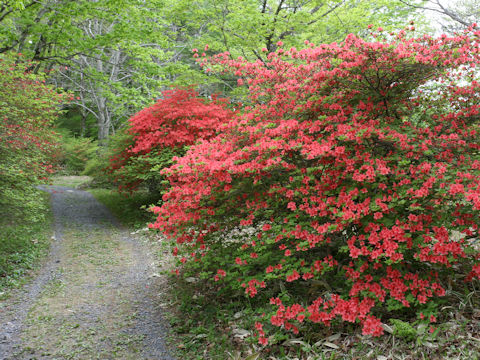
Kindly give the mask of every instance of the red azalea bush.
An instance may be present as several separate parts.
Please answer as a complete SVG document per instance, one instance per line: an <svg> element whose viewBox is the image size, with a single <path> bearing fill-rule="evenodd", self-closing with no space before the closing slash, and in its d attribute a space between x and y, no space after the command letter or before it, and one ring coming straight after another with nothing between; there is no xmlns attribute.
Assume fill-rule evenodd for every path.
<svg viewBox="0 0 480 360"><path fill-rule="evenodd" d="M251 297L269 297L271 306L269 324L297 333L318 323L326 325L340 321L361 324L364 334L379 335L383 333L381 318L388 311L417 309L419 317L432 310L433 299L446 295L446 276L455 275L467 281L480 277L479 255L474 239L478 237L480 202L480 84L475 79L475 71L480 59L480 32L474 29L462 36L407 39L403 31L388 41L367 42L350 34L344 42L286 50L269 54L267 63L232 60L227 53L202 61L203 66L232 73L249 86L251 103L216 136L193 146L166 171L172 188L163 197L164 203L152 209L159 217L152 226L177 241L175 255L223 288L239 289ZM268 339L261 323L256 325L260 343L266 344Z"/></svg>
<svg viewBox="0 0 480 360"><path fill-rule="evenodd" d="M163 97L154 104L144 109L129 119L129 129L120 140L120 152L111 158L109 169L120 189L132 191L145 181L156 187L161 180L159 174L160 170L171 165L171 160L174 155L184 154L184 147L192 145L199 139L208 139L214 135L221 124L225 123L232 117L232 112L228 109L224 100L216 98L209 100L200 97L198 93L191 89L179 89L163 91Z"/></svg>
<svg viewBox="0 0 480 360"><path fill-rule="evenodd" d="M41 203L34 185L42 181L52 173L59 153L58 135L53 128L53 123L60 112L60 107L66 96L62 93L58 93L53 87L45 84L45 75L31 73L32 63L25 63L21 54L2 54L0 58L0 217L0 224L5 222L9 223L34 221L42 217Z"/></svg>

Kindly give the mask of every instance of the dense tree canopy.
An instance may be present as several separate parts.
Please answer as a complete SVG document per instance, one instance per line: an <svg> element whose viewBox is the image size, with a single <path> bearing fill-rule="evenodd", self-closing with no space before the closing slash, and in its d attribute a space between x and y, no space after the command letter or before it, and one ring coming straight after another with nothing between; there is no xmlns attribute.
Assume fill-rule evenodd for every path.
<svg viewBox="0 0 480 360"><path fill-rule="evenodd" d="M77 99L73 103L95 116L98 124L98 137L103 140L124 120L159 94L162 84L178 71L166 66L174 53L164 30L166 26L161 10L163 2L151 0L147 2L134 0L68 1L49 0L44 2L32 1L24 2L24 7L15 9L5 4L0 19L0 33L1 37L0 52L14 51L23 53L26 58L36 61L34 72L43 69L60 68L54 78L59 86L70 89L76 93Z"/></svg>
<svg viewBox="0 0 480 360"><path fill-rule="evenodd" d="M193 13L194 19L201 21L205 24L205 30L200 38L202 42L208 43L214 51L229 51L233 57L243 56L249 59L265 58L260 49L264 48L270 53L277 48L277 41L283 41L287 47L302 45L305 39L315 43L341 41L350 33L366 35L366 28L368 24L380 24L388 29L393 29L403 26L407 21L417 19L418 15L409 7L399 1L375 1L337 0L332 1L318 0L301 1L291 0L243 0L239 1L221 0L212 0L198 3L200 11ZM415 5L420 3L412 1Z"/></svg>
<svg viewBox="0 0 480 360"><path fill-rule="evenodd" d="M418 16L413 8L396 1L372 0L366 1L344 0L321 1L253 0L232 1L224 0L211 0L199 2L185 1L93 0L67 1L54 0L30 1L3 1L0 10L0 53L9 51L22 52L26 58L37 61L33 70L56 68L60 70L54 77L57 84L74 92L76 97L72 104L81 108L83 119L89 114L95 117L98 128L98 138L103 141L123 125L128 118L160 95L165 86L172 83L187 85L202 83L203 92L209 94L213 91L231 92L234 87L227 79L219 79L225 87L218 87L218 80L201 72L192 62L191 48L203 49L208 43L210 52L230 51L233 57L240 55L250 59L264 58L261 48L274 51L280 39L290 46L298 46L306 39L314 42L341 41L349 33L365 34L368 23L376 23L390 29ZM217 83L212 89L207 84Z"/></svg>

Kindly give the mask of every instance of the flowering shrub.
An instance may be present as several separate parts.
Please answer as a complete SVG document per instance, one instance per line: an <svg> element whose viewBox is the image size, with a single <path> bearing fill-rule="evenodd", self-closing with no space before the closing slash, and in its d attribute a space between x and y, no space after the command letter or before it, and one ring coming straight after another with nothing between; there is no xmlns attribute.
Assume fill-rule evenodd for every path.
<svg viewBox="0 0 480 360"><path fill-rule="evenodd" d="M220 125L227 122L232 113L228 110L224 101L215 98L211 102L201 98L193 89L176 89L165 91L162 98L153 105L144 109L129 119L129 131L120 139L120 152L110 158L110 170L119 186L120 190L133 190L146 181L155 186L162 180L159 174L160 170L171 165L173 156L183 154L185 146L193 145L198 139L207 139L213 136Z"/></svg>
<svg viewBox="0 0 480 360"><path fill-rule="evenodd" d="M42 203L38 197L34 185L51 173L59 153L58 136L53 129L53 121L58 116L65 94L56 92L52 87L45 84L44 75L29 73L32 63L25 63L21 54L9 55L3 54L0 58L0 206L0 223L33 220L41 216L39 209Z"/></svg>
<svg viewBox="0 0 480 360"><path fill-rule="evenodd" d="M479 109L480 83L474 79L479 60L480 31L471 28L469 33L453 37L407 39L403 31L386 41L367 42L350 34L343 43L315 46L306 42L307 49L280 49L268 55L267 63L231 59L227 53L200 61L209 71L222 70L238 76L239 85L248 84L251 102L214 137L193 146L165 172L172 187L163 197L164 203L151 209L158 217L152 226L176 241L175 255L224 287L242 290L248 297L269 296L271 306L269 324L297 333L310 324L325 324L340 321L361 324L363 333L378 336L383 333L381 317L387 310L414 308L427 314L433 299L446 295L443 274L459 273L466 281L480 277L479 255L474 240L478 235L480 203L480 162ZM268 343L266 331L261 323L256 325L260 344Z"/></svg>

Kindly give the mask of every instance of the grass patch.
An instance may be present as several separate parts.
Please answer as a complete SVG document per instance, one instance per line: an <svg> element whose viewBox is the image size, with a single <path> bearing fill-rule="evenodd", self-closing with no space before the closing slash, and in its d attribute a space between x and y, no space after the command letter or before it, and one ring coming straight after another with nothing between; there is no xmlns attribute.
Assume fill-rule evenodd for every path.
<svg viewBox="0 0 480 360"><path fill-rule="evenodd" d="M88 191L100 202L104 204L124 226L136 229L145 227L147 223L154 220L154 216L146 210L147 206L158 202L158 198L151 195L146 191L138 191L128 195L122 194L113 189L89 189Z"/></svg>
<svg viewBox="0 0 480 360"><path fill-rule="evenodd" d="M39 216L35 223L24 223L20 221L0 225L0 297L6 296L7 290L13 287L17 287L25 282L25 275L31 270L36 268L40 262L40 259L48 253L52 232L52 216L49 204L49 194L40 191L39 195L47 210L47 214L43 217Z"/></svg>
<svg viewBox="0 0 480 360"><path fill-rule="evenodd" d="M83 185L87 184L93 180L90 176L56 176L52 178L52 185L69 187L74 188L78 188Z"/></svg>
<svg viewBox="0 0 480 360"><path fill-rule="evenodd" d="M245 313L241 312L243 304L241 300L232 298L230 299L220 298L200 280L192 278L185 279L181 277L171 276L167 297L170 303L169 310L165 312L165 317L169 322L173 332L171 342L177 344L176 350L178 359L184 359L201 360L205 359L216 360L222 360L231 359L233 355L238 352L248 355L247 336L247 330L243 330L244 322L249 316L242 317ZM238 319L240 314L243 319Z"/></svg>

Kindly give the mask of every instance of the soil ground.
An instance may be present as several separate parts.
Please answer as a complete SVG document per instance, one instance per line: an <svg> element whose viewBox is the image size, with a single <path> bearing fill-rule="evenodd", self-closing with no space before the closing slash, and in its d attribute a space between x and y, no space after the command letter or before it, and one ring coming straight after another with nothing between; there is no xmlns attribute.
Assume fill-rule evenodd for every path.
<svg viewBox="0 0 480 360"><path fill-rule="evenodd" d="M51 359L147 359L174 360L166 345L167 331L160 306L162 289L165 285L163 278L158 275L158 265L148 243L132 236L127 230L123 229L107 209L86 192L64 186L44 186L44 190L50 192L54 219L54 237L49 258L32 282L0 304L0 360Z"/></svg>

